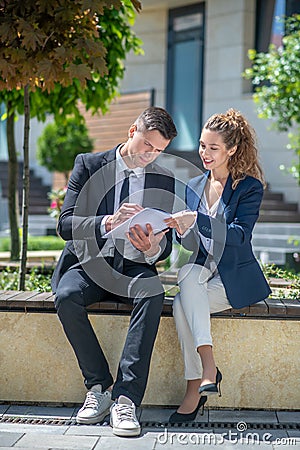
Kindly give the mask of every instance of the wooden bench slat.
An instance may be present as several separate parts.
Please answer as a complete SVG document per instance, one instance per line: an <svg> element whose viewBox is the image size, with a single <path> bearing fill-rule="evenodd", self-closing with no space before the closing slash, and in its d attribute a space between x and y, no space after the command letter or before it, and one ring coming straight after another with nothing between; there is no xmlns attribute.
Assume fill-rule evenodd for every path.
<svg viewBox="0 0 300 450"><path fill-rule="evenodd" d="M286 308L281 300L279 299L277 299L269 298L265 300L269 310L269 315L282 315L282 316L286 315Z"/></svg>
<svg viewBox="0 0 300 450"><path fill-rule="evenodd" d="M212 314L212 317L237 318L258 318L287 319L291 318L294 319L300 317L300 300L286 299L282 300L278 299L269 298L264 301L259 302L248 307L237 309L232 308L227 310ZM18 291L10 290L8 291L0 291L0 310L5 311L12 311L14 310L27 312L30 311L44 311L47 313L56 313L54 302L54 295L50 292L41 293L34 291ZM114 314L112 313L127 315L131 313L133 306L128 303L120 303L111 299L107 301L98 302L88 307L88 312L96 314ZM166 295L161 315L171 317L172 313L173 295Z"/></svg>
<svg viewBox="0 0 300 450"><path fill-rule="evenodd" d="M211 317L230 317L234 316L234 313L232 308L230 308L226 309L226 310L214 313L211 314Z"/></svg>
<svg viewBox="0 0 300 450"><path fill-rule="evenodd" d="M34 298L38 301L43 301L49 299L53 301L54 301L54 297L55 297L53 293L51 292L37 292Z"/></svg>
<svg viewBox="0 0 300 450"><path fill-rule="evenodd" d="M37 292L38 291L15 291L19 293L11 299L13 302L18 301L26 301L26 300L36 296Z"/></svg>
<svg viewBox="0 0 300 450"><path fill-rule="evenodd" d="M249 314L250 310L250 307L248 306L243 308L238 309L232 308L231 311L232 313L242 316Z"/></svg>
<svg viewBox="0 0 300 450"><path fill-rule="evenodd" d="M11 308L12 304L12 300L17 297L20 293L19 291L9 290L3 292L0 297L0 308L4 308L7 309ZM19 304L23 301L19 300L17 300L17 307L22 308L24 307L24 304Z"/></svg>
<svg viewBox="0 0 300 450"><path fill-rule="evenodd" d="M3 293L1 295L0 300L2 300L6 301L16 296L20 293L20 291L14 290L6 290L8 291L3 291Z"/></svg>
<svg viewBox="0 0 300 450"><path fill-rule="evenodd" d="M125 312L129 312L129 313L131 312L133 307L132 306L132 305L125 303L117 303L117 310L120 311Z"/></svg>
<svg viewBox="0 0 300 450"><path fill-rule="evenodd" d="M42 310L46 309L48 310L53 308L54 311L54 296L52 292L45 292L41 293L36 291L35 295L27 299L25 305L26 311L35 310ZM48 307L46 306L48 301Z"/></svg>
<svg viewBox="0 0 300 450"><path fill-rule="evenodd" d="M250 314L253 316L267 316L269 313L268 307L265 301L260 301L260 302L253 304L250 307Z"/></svg>
<svg viewBox="0 0 300 450"><path fill-rule="evenodd" d="M11 299L7 301L6 304L7 309L15 309L22 310L26 311L26 300L24 299L20 299L15 301L12 299Z"/></svg>
<svg viewBox="0 0 300 450"><path fill-rule="evenodd" d="M300 301L296 299L284 299L283 301L284 305L286 308L286 312L287 316L289 316L300 317Z"/></svg>
<svg viewBox="0 0 300 450"><path fill-rule="evenodd" d="M115 302L98 302L94 304L89 306L87 309L93 311L99 309L97 310L101 310L105 311L105 310L109 311L113 311L117 310L117 303Z"/></svg>
<svg viewBox="0 0 300 450"><path fill-rule="evenodd" d="M45 297L42 301L43 308L48 311L52 311L51 310L55 311L54 300L54 295L50 296L52 297Z"/></svg>

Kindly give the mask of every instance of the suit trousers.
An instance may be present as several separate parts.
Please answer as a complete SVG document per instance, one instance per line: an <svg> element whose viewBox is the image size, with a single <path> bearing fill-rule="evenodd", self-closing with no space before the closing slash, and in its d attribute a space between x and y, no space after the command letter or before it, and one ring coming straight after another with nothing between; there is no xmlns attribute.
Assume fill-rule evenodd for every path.
<svg viewBox="0 0 300 450"><path fill-rule="evenodd" d="M112 398L115 399L122 395L129 397L136 405L140 405L144 394L148 378L150 361L155 340L158 329L164 298L164 290L156 273L149 266L124 260L124 272L131 280L128 290L129 297L114 296L94 282L81 267L71 268L63 275L58 285L55 300L55 304L59 318L62 324L67 337L74 351L84 378L85 384L88 389L97 384L101 384L103 391L113 384L113 377L110 371L108 362L89 320L86 307L96 302L103 301L114 301L134 304L128 331L120 361L116 378L113 388ZM117 328L114 338L119 339ZM112 283L116 283L116 279L112 279Z"/></svg>
<svg viewBox="0 0 300 450"><path fill-rule="evenodd" d="M225 290L219 274L200 265L192 264L187 264L180 269L178 276L178 283L181 291L176 295L173 304L173 313L180 344L182 350L184 363L185 379L189 380L202 378L202 369L201 360L197 348L203 345L212 345L212 340L210 322L210 313L217 312L231 308L231 306L227 298Z"/></svg>

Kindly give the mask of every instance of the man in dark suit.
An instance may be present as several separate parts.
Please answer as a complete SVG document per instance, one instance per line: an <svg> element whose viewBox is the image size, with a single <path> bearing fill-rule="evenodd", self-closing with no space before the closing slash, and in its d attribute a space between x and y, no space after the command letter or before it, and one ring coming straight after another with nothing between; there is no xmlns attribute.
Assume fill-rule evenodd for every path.
<svg viewBox="0 0 300 450"><path fill-rule="evenodd" d="M163 108L150 107L143 112L129 129L127 141L104 153L85 154L77 156L58 224L58 232L67 242L52 279L52 289L56 293L55 302L57 312L67 337L74 350L88 390L85 402L77 416L77 422L87 424L100 422L111 409L111 423L114 433L121 436L134 436L140 434L140 427L135 414L135 406L140 405L145 391L149 370L150 360L158 328L165 292L156 273L155 262L164 259L170 254L172 246L172 231L164 230L156 234L149 223L145 229L139 225L132 226L126 240L104 236L145 207L150 207L172 212L174 197L174 179L171 172L157 164L155 160L177 134L172 118ZM133 303L130 323L115 382L110 372L108 364L87 315L86 307L95 302L111 300L113 295L114 301Z"/></svg>

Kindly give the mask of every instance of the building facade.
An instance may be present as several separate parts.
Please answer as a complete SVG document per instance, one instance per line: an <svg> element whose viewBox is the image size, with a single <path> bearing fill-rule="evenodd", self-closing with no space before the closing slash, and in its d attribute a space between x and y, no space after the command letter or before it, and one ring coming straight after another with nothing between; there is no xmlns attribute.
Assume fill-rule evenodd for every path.
<svg viewBox="0 0 300 450"><path fill-rule="evenodd" d="M256 48L260 51L267 51L270 41L279 44L283 32L282 27L274 18L278 15L300 12L299 2L286 0L208 0L201 2L185 0L142 0L142 13L137 16L134 29L143 42L144 55L129 55L126 62L126 74L121 86L121 92L143 91L153 89L155 105L167 108L174 118L180 134L173 143L170 152L194 161L197 156L199 137L202 125L211 114L225 111L231 107L238 109L246 116L257 132L261 160L270 189L275 192L283 192L287 200L300 203L300 190L296 179L279 169L282 165L289 167L294 157L294 153L286 148L288 141L287 133L280 133L270 130L271 121L263 120L257 117L255 105L252 98L252 87L250 82L241 75L250 64L247 54L249 49Z"/></svg>
<svg viewBox="0 0 300 450"><path fill-rule="evenodd" d="M128 54L125 64L125 76L120 86L121 98L111 105L110 112L103 117L85 114L91 137L95 139L95 151L102 151L127 138L126 130L139 112L149 103L164 107L172 114L179 132L178 136L166 151L198 165L200 165L198 150L200 133L204 122L213 113L224 112L231 107L238 109L246 116L257 132L261 160L270 190L275 193L284 193L284 201L298 204L300 210L300 190L297 180L290 174L280 170L280 166L291 167L295 152L287 150L288 134L270 130L271 122L257 118L256 108L252 98L253 92L251 82L241 75L250 64L247 54L249 49L255 48L260 51L267 51L270 42L280 45L284 30L282 23L275 20L276 16L289 15L300 12L300 0L142 0L142 12L137 15L134 29L137 35L143 42L143 55ZM45 125L33 119L31 123L30 136L30 166L45 184L56 188L64 186L64 178L58 174L50 174L38 164L35 157L37 139ZM0 162L7 159L7 148L5 140L5 123L0 121ZM23 117L16 124L16 144L21 160L23 143ZM119 135L121 129L125 136Z"/></svg>

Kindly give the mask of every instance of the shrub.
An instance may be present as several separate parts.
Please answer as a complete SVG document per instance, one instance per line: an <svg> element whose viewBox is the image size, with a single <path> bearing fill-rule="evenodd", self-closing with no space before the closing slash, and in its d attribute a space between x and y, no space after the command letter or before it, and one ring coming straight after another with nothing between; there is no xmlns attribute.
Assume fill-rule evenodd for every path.
<svg viewBox="0 0 300 450"><path fill-rule="evenodd" d="M38 140L38 144L37 157L40 164L47 168L50 172L57 171L63 173L67 183L69 174L73 167L74 161L78 154L83 153L91 152L93 148L93 141L88 135L88 131L85 123L80 121L74 117L70 117L63 123L51 123L46 126Z"/></svg>
<svg viewBox="0 0 300 450"><path fill-rule="evenodd" d="M287 169L300 183L300 165L299 161L300 153L300 140L299 136L300 132L300 84L299 80L300 74L300 14L295 14L294 16L286 18L284 23L285 27L285 35L283 38L283 45L278 48L271 44L267 53L258 53L254 50L249 50L248 55L253 67L245 69L244 76L251 80L255 90L253 97L254 101L257 105L258 117L265 119L273 119L273 127L280 131L286 131L290 130L289 137L290 142L287 148L294 150L296 154L296 160L291 162L292 166ZM286 170L285 166L281 164L280 169Z"/></svg>
<svg viewBox="0 0 300 450"><path fill-rule="evenodd" d="M28 243L28 251L49 250L63 250L65 243L60 237L56 236L29 236ZM0 239L0 251L10 251L10 237L5 237Z"/></svg>
<svg viewBox="0 0 300 450"><path fill-rule="evenodd" d="M40 292L51 292L51 274L44 274L40 273L39 269L35 268L25 275L25 290L32 290ZM18 280L19 274L17 270L8 268L1 271L0 274L0 290L18 290Z"/></svg>

